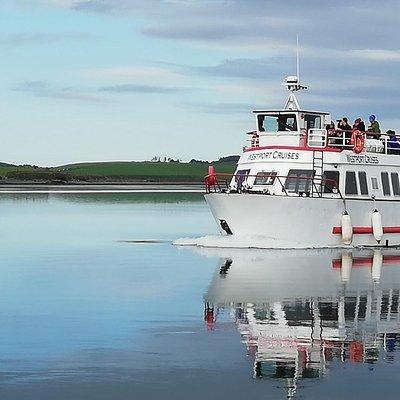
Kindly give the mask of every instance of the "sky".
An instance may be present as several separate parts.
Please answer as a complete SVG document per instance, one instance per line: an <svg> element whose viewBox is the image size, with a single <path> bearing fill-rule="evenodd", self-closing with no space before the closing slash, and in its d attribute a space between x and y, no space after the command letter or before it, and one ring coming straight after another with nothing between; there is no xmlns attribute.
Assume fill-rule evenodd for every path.
<svg viewBox="0 0 400 400"><path fill-rule="evenodd" d="M282 108L287 97L282 82L285 76L294 74L296 69L296 35L299 35L301 80L310 88L298 97L303 108L331 112L334 119L347 116L351 121L360 116L367 121L370 114L374 113L384 129L400 129L399 101L400 33L400 1L381 2L362 0L355 1L289 0L276 1L260 0L0 0L0 73L1 161L19 164L58 165L75 162L118 160L147 160L157 155L189 160L193 158L211 160L230 154L239 154L246 139L245 132L255 129L252 108Z"/></svg>

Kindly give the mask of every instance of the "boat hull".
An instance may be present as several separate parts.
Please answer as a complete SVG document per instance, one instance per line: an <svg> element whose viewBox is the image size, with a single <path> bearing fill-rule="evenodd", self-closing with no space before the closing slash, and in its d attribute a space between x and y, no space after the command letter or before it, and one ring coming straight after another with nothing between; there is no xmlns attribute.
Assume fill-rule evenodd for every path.
<svg viewBox="0 0 400 400"><path fill-rule="evenodd" d="M249 245L243 247L289 248L313 248L336 247L349 247L344 245L340 234L333 234L333 227L341 227L341 219L344 209L343 200L336 198L302 197L292 196L277 196L257 194L211 193L204 196L206 200L222 234L227 234L221 227L220 221L225 220L232 232L233 237L248 238ZM371 221L374 204L371 200L360 200L346 200L346 207L351 219L353 226L371 227ZM400 226L400 203L395 201L376 200L375 207L382 213L382 226ZM352 246L373 246L378 244L371 232L367 234L353 234ZM385 233L379 244L400 245L400 233ZM257 236L257 244L252 246L250 241Z"/></svg>

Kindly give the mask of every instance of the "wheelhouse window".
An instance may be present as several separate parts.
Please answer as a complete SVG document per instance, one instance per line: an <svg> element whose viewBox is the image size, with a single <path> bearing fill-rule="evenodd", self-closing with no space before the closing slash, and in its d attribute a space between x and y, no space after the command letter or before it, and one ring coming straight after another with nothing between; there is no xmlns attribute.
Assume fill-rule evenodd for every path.
<svg viewBox="0 0 400 400"><path fill-rule="evenodd" d="M391 192L390 193L390 188L389 177L387 172L382 172L381 175L382 184L383 190L383 194L386 196L390 196Z"/></svg>
<svg viewBox="0 0 400 400"><path fill-rule="evenodd" d="M277 174L277 172L275 171L268 172L266 171L261 171L256 174L255 182L254 180L254 185L273 185L275 181Z"/></svg>
<svg viewBox="0 0 400 400"><path fill-rule="evenodd" d="M356 173L353 171L346 171L345 191L345 194L353 195L357 195L358 194L356 178Z"/></svg>
<svg viewBox="0 0 400 400"><path fill-rule="evenodd" d="M396 196L400 196L400 189L399 178L398 173L391 173L392 186L393 190L393 194Z"/></svg>
<svg viewBox="0 0 400 400"><path fill-rule="evenodd" d="M334 193L335 189L337 189L339 184L339 171L324 171L323 176L323 192L326 193Z"/></svg>
<svg viewBox="0 0 400 400"><path fill-rule="evenodd" d="M311 188L312 183L312 179L314 175L314 170L302 170L290 169L285 182L285 188L288 192L301 193L299 192L305 193L309 192Z"/></svg>
<svg viewBox="0 0 400 400"><path fill-rule="evenodd" d="M297 131L297 122L295 114L278 114L272 115L258 115L257 120L258 118L258 130L261 132L270 132L291 131Z"/></svg>
<svg viewBox="0 0 400 400"><path fill-rule="evenodd" d="M306 114L304 118L306 123L306 128L309 129L321 129L322 126L321 121L321 116L316 115Z"/></svg>
<svg viewBox="0 0 400 400"><path fill-rule="evenodd" d="M368 187L367 182L366 173L367 172L362 171L358 172L358 176L360 188L361 195L368 195Z"/></svg>

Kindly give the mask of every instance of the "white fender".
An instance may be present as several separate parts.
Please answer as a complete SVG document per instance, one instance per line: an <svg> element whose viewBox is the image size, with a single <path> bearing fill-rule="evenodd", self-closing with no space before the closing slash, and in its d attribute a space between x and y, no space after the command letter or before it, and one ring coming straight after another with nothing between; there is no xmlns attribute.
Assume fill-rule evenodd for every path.
<svg viewBox="0 0 400 400"><path fill-rule="evenodd" d="M378 243L380 242L383 236L382 218L380 213L376 208L372 214L371 219L373 234L374 237Z"/></svg>
<svg viewBox="0 0 400 400"><path fill-rule="evenodd" d="M377 249L378 250L374 250L372 265L371 273L373 282L375 283L379 283L381 275L383 260L383 256L381 250Z"/></svg>
<svg viewBox="0 0 400 400"><path fill-rule="evenodd" d="M342 283L348 283L350 279L351 272L353 264L352 252L343 252L342 254L341 273L341 277Z"/></svg>
<svg viewBox="0 0 400 400"><path fill-rule="evenodd" d="M342 236L342 240L344 244L349 245L351 244L353 236L353 229L351 221L350 215L345 211L342 216L341 220Z"/></svg>

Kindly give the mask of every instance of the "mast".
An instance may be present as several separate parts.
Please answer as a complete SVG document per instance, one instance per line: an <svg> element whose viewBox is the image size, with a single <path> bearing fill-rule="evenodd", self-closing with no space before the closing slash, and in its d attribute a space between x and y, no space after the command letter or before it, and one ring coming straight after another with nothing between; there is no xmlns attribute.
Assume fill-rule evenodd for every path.
<svg viewBox="0 0 400 400"><path fill-rule="evenodd" d="M299 37L297 33L296 38L296 74L298 78L299 82L300 81L300 77L299 60Z"/></svg>
<svg viewBox="0 0 400 400"><path fill-rule="evenodd" d="M292 76L287 76L283 84L290 92L290 93L285 105L285 110L299 110L300 108L298 101L295 95L295 92L300 90L307 89L307 86L301 85L300 82L300 75L299 52L299 38L297 34L296 39L296 75Z"/></svg>

